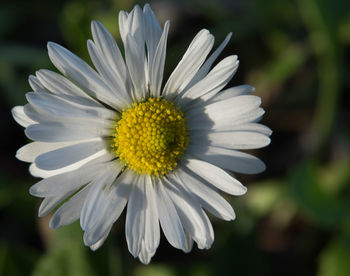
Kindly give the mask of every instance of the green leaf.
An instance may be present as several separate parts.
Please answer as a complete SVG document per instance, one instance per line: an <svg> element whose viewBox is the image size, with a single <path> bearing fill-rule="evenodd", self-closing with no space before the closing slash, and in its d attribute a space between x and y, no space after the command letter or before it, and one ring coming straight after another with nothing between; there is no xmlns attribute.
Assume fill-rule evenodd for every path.
<svg viewBox="0 0 350 276"><path fill-rule="evenodd" d="M346 193L332 193L328 192L319 176L321 171L320 167L312 161L306 161L295 168L290 177L289 183L290 185L292 195L300 207L313 221L322 226L334 229L334 225L340 227L350 219L350 202Z"/></svg>
<svg viewBox="0 0 350 276"><path fill-rule="evenodd" d="M53 276L65 276L69 275L76 276L91 276L96 275L93 271L87 256L87 252L88 248L84 246L82 239L82 232L78 224L76 223L72 225L63 227L63 228L56 231L56 236L52 246L47 254L39 261L35 270L34 271L33 276L44 276L48 275Z"/></svg>
<svg viewBox="0 0 350 276"><path fill-rule="evenodd" d="M350 241L349 237L345 238L342 238L332 241L322 253L320 257L319 267L319 271L318 276L346 276L350 275Z"/></svg>

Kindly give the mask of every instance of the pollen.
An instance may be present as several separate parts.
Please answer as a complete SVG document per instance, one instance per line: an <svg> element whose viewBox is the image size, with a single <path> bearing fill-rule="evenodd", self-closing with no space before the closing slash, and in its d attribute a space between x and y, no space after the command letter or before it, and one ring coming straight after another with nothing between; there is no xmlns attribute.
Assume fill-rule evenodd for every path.
<svg viewBox="0 0 350 276"><path fill-rule="evenodd" d="M189 134L185 122L185 118L181 110L172 103L162 98L154 98L150 97L147 101L139 103L135 103L129 108L122 112L120 120L116 123L114 138L113 137L112 149L119 158L121 162L139 174L160 175L164 175L176 168L179 160L184 153L189 143Z"/></svg>

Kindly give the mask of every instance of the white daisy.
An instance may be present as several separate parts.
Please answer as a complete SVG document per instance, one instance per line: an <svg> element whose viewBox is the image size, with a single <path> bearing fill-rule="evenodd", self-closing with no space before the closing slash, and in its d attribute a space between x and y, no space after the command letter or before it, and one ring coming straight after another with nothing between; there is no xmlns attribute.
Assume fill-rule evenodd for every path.
<svg viewBox="0 0 350 276"><path fill-rule="evenodd" d="M112 36L102 24L96 21L92 22L92 39L87 44L94 69L68 50L52 42L47 43L50 60L64 76L48 70L40 70L28 78L33 91L26 94L28 105L14 107L12 111L16 121L25 128L26 137L34 141L17 150L17 159L31 163L29 170L32 175L43 179L31 187L30 191L32 195L44 198L39 210L39 217L45 216L64 200L66 202L52 215L50 227L57 228L79 220L84 233L84 243L95 250L102 245L115 222L126 207L126 238L129 250L134 257L138 257L143 263L148 263L158 247L160 238L160 227L171 245L186 252L190 251L194 240L199 248L210 248L214 239L213 229L205 210L224 220L235 220L235 214L229 203L220 195L220 191L233 195L244 195L247 189L229 172L245 173L249 174L262 172L266 166L259 159L239 150L262 148L270 143L270 129L258 123L264 112L259 97L249 94L254 90L252 86L244 85L222 90L234 75L239 63L236 55L228 56L211 68L217 58L230 39L231 33L210 56L215 37L203 28L195 37L162 89L162 85L169 21L161 28L149 5L145 5L143 11L138 5L129 13L121 11L119 15L119 28L125 51L125 60Z"/></svg>

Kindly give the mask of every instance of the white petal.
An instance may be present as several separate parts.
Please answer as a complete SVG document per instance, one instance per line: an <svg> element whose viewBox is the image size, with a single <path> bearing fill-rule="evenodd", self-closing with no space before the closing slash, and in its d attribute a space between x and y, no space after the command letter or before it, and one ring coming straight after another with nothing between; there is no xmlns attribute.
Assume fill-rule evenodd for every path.
<svg viewBox="0 0 350 276"><path fill-rule="evenodd" d="M141 248L140 253L138 256L139 260L144 264L146 265L150 263L151 258L152 258L156 251L157 250L149 251L147 250L145 245L145 241L143 240L141 244Z"/></svg>
<svg viewBox="0 0 350 276"><path fill-rule="evenodd" d="M124 46L126 42L126 38L129 34L133 37L134 37L137 44L140 45L144 46L145 41L143 32L144 30L144 26L143 13L141 9L137 4L129 14L123 11L122 10L119 14L119 22L120 34L124 44Z"/></svg>
<svg viewBox="0 0 350 276"><path fill-rule="evenodd" d="M108 202L106 202L106 209L102 218L90 229L84 233L84 242L86 245L90 245L94 244L103 237L104 234L119 217L125 207L128 200L131 188L135 180L136 175L130 170L126 169L115 181L111 186L108 192Z"/></svg>
<svg viewBox="0 0 350 276"><path fill-rule="evenodd" d="M27 101L31 104L33 108L38 109L43 112L45 112L56 116L63 117L84 118L91 118L96 119L100 118L107 119L114 119L116 116L116 112L110 110L103 107L96 107L88 106L84 103L75 103L62 97L46 93L36 92L30 92L26 94Z"/></svg>
<svg viewBox="0 0 350 276"><path fill-rule="evenodd" d="M193 240L190 234L188 234L185 230L185 245L183 249L182 249L185 253L189 253L192 249L193 245Z"/></svg>
<svg viewBox="0 0 350 276"><path fill-rule="evenodd" d="M155 193L154 188L155 183L153 183L151 177L148 175L146 175L145 180L146 180L145 185L146 206L145 207L145 234L144 239L145 247L147 252L155 252L159 244L160 238L160 234L158 214L156 203L156 197Z"/></svg>
<svg viewBox="0 0 350 276"><path fill-rule="evenodd" d="M234 150L226 149L217 147L197 146L191 146L188 150L189 154L193 155L200 159L217 166L228 170L240 173L249 174L253 174L260 173L264 171L266 167L264 163L258 158L246 153Z"/></svg>
<svg viewBox="0 0 350 276"><path fill-rule="evenodd" d="M143 11L144 25L144 31L147 48L148 54L148 61L152 61L156 51L160 38L162 34L162 30L149 4L145 4Z"/></svg>
<svg viewBox="0 0 350 276"><path fill-rule="evenodd" d="M108 206L107 202L108 192L110 186L115 180L122 168L118 162L111 162L102 172L101 170L99 174L93 182L90 189L83 206L81 214L80 223L81 227L84 231L88 231L90 229L100 220L105 216L105 211Z"/></svg>
<svg viewBox="0 0 350 276"><path fill-rule="evenodd" d="M146 91L145 68L144 69L145 62L145 53L143 44L138 44L135 38L128 34L126 38L125 47L125 56L127 65L130 75L132 81L134 86L135 100L140 101L146 97Z"/></svg>
<svg viewBox="0 0 350 276"><path fill-rule="evenodd" d="M210 69L212 65L226 46L230 39L232 35L232 33L229 33L226 37L225 39L220 45L210 56L201 67L188 85L188 88L191 87L206 76Z"/></svg>
<svg viewBox="0 0 350 276"><path fill-rule="evenodd" d="M102 140L96 141L84 142L51 151L38 156L35 160L36 167L46 170L53 170L68 166L74 163L78 162L87 158L106 148L106 142Z"/></svg>
<svg viewBox="0 0 350 276"><path fill-rule="evenodd" d="M140 175L133 185L129 199L127 207L126 223L125 230L126 238L128 246L129 251L135 258L139 255L141 248L141 243L144 237L145 231L145 207L146 203L145 190L145 179L143 175Z"/></svg>
<svg viewBox="0 0 350 276"><path fill-rule="evenodd" d="M211 103L205 105L201 108L192 109L186 113L186 117L190 120L195 122L201 120L213 121L213 123L223 120L234 120L238 117L253 110L258 108L261 103L261 98L256 96L250 95L244 95L217 102Z"/></svg>
<svg viewBox="0 0 350 276"><path fill-rule="evenodd" d="M222 219L227 220L235 220L235 215L234 211L229 203L216 191L201 181L190 171L185 168L179 168L176 173L180 180L178 183L183 185L186 190L190 192L190 194L196 198L201 205L203 207L214 215Z"/></svg>
<svg viewBox="0 0 350 276"><path fill-rule="evenodd" d="M63 168L55 170L44 170L37 167L35 163L32 163L29 168L30 173L34 176L37 177L45 178L64 173L76 170L86 164L91 164L103 162L108 161L113 159L114 157L110 152L106 150L103 150L90 157L73 164Z"/></svg>
<svg viewBox="0 0 350 276"><path fill-rule="evenodd" d="M206 77L205 77L186 91L183 91L179 96L177 100L180 105L184 107L190 102L195 99L200 98L205 101L212 97L224 87L231 79L236 71L238 67L239 61L237 60L237 56L229 56L224 59L213 68Z"/></svg>
<svg viewBox="0 0 350 276"><path fill-rule="evenodd" d="M95 67L100 75L108 86L109 88L123 105L126 106L131 102L131 98L129 96L127 89L123 80L121 80L118 74L114 72L108 63L105 59L100 49L95 45L93 41L88 40L87 44L90 57Z"/></svg>
<svg viewBox="0 0 350 276"><path fill-rule="evenodd" d="M50 221L49 226L52 228L56 229L63 226L68 225L74 222L79 219L81 211L82 208L85 200L90 188L90 184L80 191L73 196L58 209L51 218Z"/></svg>
<svg viewBox="0 0 350 276"><path fill-rule="evenodd" d="M208 30L202 29L196 36L191 43L186 52L177 66L169 78L164 88L163 93L164 95L172 97L174 95L176 95L184 89L188 84L197 72L205 60L213 45L214 41L214 37L210 34Z"/></svg>
<svg viewBox="0 0 350 276"><path fill-rule="evenodd" d="M120 33L124 46L126 62L128 70L128 74L132 80L134 87L133 89L129 88L132 92L133 100L142 100L146 95L146 69L145 47L144 28L144 23L143 14L141 9L137 4L134 9L129 14L123 11L119 12L119 23Z"/></svg>
<svg viewBox="0 0 350 276"><path fill-rule="evenodd" d="M214 132L208 131L199 132L201 131L191 132L191 145L204 145L224 148L231 149L241 150L246 149L256 149L261 148L267 146L270 142L270 138L264 134L259 133L250 131L230 131Z"/></svg>
<svg viewBox="0 0 350 276"><path fill-rule="evenodd" d="M30 85L34 92L35 90L35 92L42 91L47 91L43 84L40 81L36 76L32 75L31 74L28 78L28 81Z"/></svg>
<svg viewBox="0 0 350 276"><path fill-rule="evenodd" d="M11 111L12 115L15 121L20 125L25 128L32 124L35 124L36 122L29 118L24 112L24 107L22 106L16 106L11 109Z"/></svg>
<svg viewBox="0 0 350 276"><path fill-rule="evenodd" d="M214 130L219 132L224 131L250 131L260 133L269 136L272 134L272 130L264 125L256 123L243 123L239 124L234 120L229 120L229 118L226 119L228 120L218 121L218 122L214 124L208 120L204 120L199 124L195 124L193 123L190 125L191 133L199 132L205 130L207 131ZM242 117L240 115L239 119L241 123Z"/></svg>
<svg viewBox="0 0 350 276"><path fill-rule="evenodd" d="M123 106L117 97L115 97L108 87L101 79L98 75L88 64L72 53L66 49L59 45L55 43L49 42L48 47L49 56L53 64L64 74L75 81L81 87L86 91L96 98L113 107L119 110L121 110Z"/></svg>
<svg viewBox="0 0 350 276"><path fill-rule="evenodd" d="M193 239L198 245L199 249L210 248L214 238L212 234L213 233L212 228L210 221L206 219L206 215L200 207L197 201L190 197L183 187L177 183L174 179L171 179L169 183L166 183L166 187L172 200L175 205L183 226L186 231L191 235Z"/></svg>
<svg viewBox="0 0 350 276"><path fill-rule="evenodd" d="M162 80L163 80L164 67L166 55L166 45L169 27L169 21L167 21L164 26L164 30L160 39L154 55L154 58L149 61L150 65L149 66L150 86L150 90L151 96L158 97L160 96Z"/></svg>
<svg viewBox="0 0 350 276"><path fill-rule="evenodd" d="M127 34L131 31L129 16L130 15L126 12L121 10L119 13L118 17L119 23L118 21L120 35L123 42L124 43L125 43Z"/></svg>
<svg viewBox="0 0 350 276"><path fill-rule="evenodd" d="M222 91L216 95L210 100L213 101L221 101L229 99L233 97L241 96L242 95L246 95L250 94L255 91L255 88L253 86L247 85L240 85L238 86L232 87Z"/></svg>
<svg viewBox="0 0 350 276"><path fill-rule="evenodd" d="M72 101L78 101L90 106L104 107L101 104L91 97L65 77L59 74L49 70L42 69L36 72L37 77L44 86L52 93L56 95L64 96L68 97Z"/></svg>
<svg viewBox="0 0 350 276"><path fill-rule="evenodd" d="M157 200L157 205L160 224L165 236L170 244L175 248L182 249L186 247L186 240L184 230L181 222L177 212L173 203L164 187L164 180L160 178L159 181L155 187L156 194Z"/></svg>
<svg viewBox="0 0 350 276"><path fill-rule="evenodd" d="M106 163L98 163L96 164L86 165L74 171L68 172L50 177L42 180L33 185L30 189L30 193L35 196L42 197L52 196L56 196L70 192L70 191L79 189L82 186L88 183L95 178L95 177L100 171L106 167Z"/></svg>
<svg viewBox="0 0 350 276"><path fill-rule="evenodd" d="M50 213L58 204L70 196L75 192L72 191L66 194L57 196L47 197L43 200L39 208L39 212L38 216L41 217L43 217Z"/></svg>
<svg viewBox="0 0 350 276"><path fill-rule="evenodd" d="M95 251L102 246L104 242L107 238L111 230L112 226L112 224L103 234L100 240L97 241L97 242L90 246L90 249L93 251Z"/></svg>
<svg viewBox="0 0 350 276"><path fill-rule="evenodd" d="M184 165L187 168L195 174L219 189L229 194L236 195L242 195L246 193L247 188L242 185L238 180L231 176L226 172L218 167L211 164L207 162L191 158L187 158Z"/></svg>
<svg viewBox="0 0 350 276"><path fill-rule="evenodd" d="M227 128L227 130L232 131L250 131L259 133L269 136L272 134L272 130L266 126L261 124L255 123L245 123L247 124L243 124L237 125ZM225 130L224 128L220 128L220 130Z"/></svg>
<svg viewBox="0 0 350 276"><path fill-rule="evenodd" d="M19 149L17 150L16 154L16 158L22 161L27 162L34 162L35 158L40 155L47 152L70 145L77 144L75 143L80 143L80 141L76 142L62 142L54 143L34 142L30 143L23 146Z"/></svg>
<svg viewBox="0 0 350 276"><path fill-rule="evenodd" d="M96 21L92 21L91 25L92 33L93 38L96 45L100 50L105 58L105 60L108 64L111 69L121 81L125 80L125 84L127 88L127 85L126 79L130 76L127 75L127 71L125 63L120 51L114 39L110 33L100 22Z"/></svg>
<svg viewBox="0 0 350 276"><path fill-rule="evenodd" d="M34 124L27 127L25 131L26 136L30 139L36 141L52 143L53 142L65 142L81 140L89 140L89 139L102 137L110 135L110 130L106 128L105 122L102 120L97 121L95 120L88 120L69 120L65 122L46 122L38 124Z"/></svg>

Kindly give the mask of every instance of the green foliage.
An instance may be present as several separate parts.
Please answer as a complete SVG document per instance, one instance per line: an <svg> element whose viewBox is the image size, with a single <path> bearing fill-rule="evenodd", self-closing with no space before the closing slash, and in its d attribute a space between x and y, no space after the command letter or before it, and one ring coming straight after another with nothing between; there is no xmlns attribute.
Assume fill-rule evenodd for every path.
<svg viewBox="0 0 350 276"><path fill-rule="evenodd" d="M319 225L320 225L334 229L334 226L340 227L350 221L350 202L349 194L343 192L344 187L341 182L343 182L343 176L338 176L343 174L342 170L338 170L338 166L334 166L332 174L335 181L337 178L340 180L330 183L322 177L321 170L314 162L307 161L297 167L293 172L290 178L290 182L291 192L295 200L307 215ZM350 182L350 174L347 172L345 184ZM338 190L335 192L329 192L329 189ZM348 161L346 166L348 169L350 164ZM331 188L328 187L332 184Z"/></svg>
<svg viewBox="0 0 350 276"><path fill-rule="evenodd" d="M350 237L348 233L348 236L338 238L330 242L330 243L325 249L322 253L320 257L320 262L318 276L346 276L350 274Z"/></svg>
<svg viewBox="0 0 350 276"><path fill-rule="evenodd" d="M90 264L87 258L87 253L82 242L82 232L78 224L74 224L56 231L56 236L52 242L51 247L46 256L39 261L33 273L33 276L40 276L44 275L61 276L65 275L80 276L90 276L95 275L92 271Z"/></svg>

